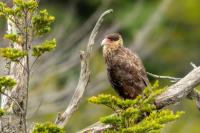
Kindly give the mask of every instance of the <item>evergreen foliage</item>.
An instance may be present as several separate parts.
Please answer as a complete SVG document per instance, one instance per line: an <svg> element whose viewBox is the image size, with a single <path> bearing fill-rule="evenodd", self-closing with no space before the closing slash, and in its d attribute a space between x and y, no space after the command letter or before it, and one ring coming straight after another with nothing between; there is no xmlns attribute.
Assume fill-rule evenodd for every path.
<svg viewBox="0 0 200 133"><path fill-rule="evenodd" d="M33 51L33 56L40 56L45 52L49 52L54 49L55 49L56 45L56 40L54 39L50 41L47 41L43 42L39 45L32 47L32 43L33 39L39 36L40 37L49 32L50 32L51 28L51 24L54 22L55 18L54 16L49 15L48 11L46 9L38 11L38 4L36 0L26 0L28 1L22 0L13 0L14 8L11 8L2 2L0 2L0 16L3 16L13 23L16 27L17 29L16 33L4 34L4 38L9 40L11 44L17 44L25 48L22 50L15 49L10 47L11 48L1 48L0 51L0 56L4 57L13 61L17 61L24 57L28 55L30 49L31 50ZM28 45L28 50L27 48Z"/></svg>
<svg viewBox="0 0 200 133"><path fill-rule="evenodd" d="M12 43L14 43L22 46L23 44L24 46L25 41L24 37L21 35L16 34L12 33L8 34L6 34L5 33L4 38L8 40Z"/></svg>
<svg viewBox="0 0 200 133"><path fill-rule="evenodd" d="M13 42L17 42L17 38L18 38L17 34L6 34L5 33L4 38L9 40Z"/></svg>
<svg viewBox="0 0 200 133"><path fill-rule="evenodd" d="M41 10L37 15L33 17L33 24L35 28L34 27L35 33L36 35L40 36L46 33L50 32L51 28L50 27L52 22L54 22L55 18L55 17L48 14L47 10Z"/></svg>
<svg viewBox="0 0 200 133"><path fill-rule="evenodd" d="M12 78L8 76L3 76L1 77L0 78L0 92L3 92L5 88L9 88L15 86L16 85L16 81Z"/></svg>
<svg viewBox="0 0 200 133"><path fill-rule="evenodd" d="M56 41L54 38L53 40L47 41L46 41L43 43L39 45L33 47L32 55L38 57L40 56L46 52L48 52L54 49L55 49L56 45Z"/></svg>
<svg viewBox="0 0 200 133"><path fill-rule="evenodd" d="M46 10L39 10L37 0L13 0L13 8L8 7L4 2L0 2L0 15L8 20L8 27L9 25L8 32L12 27L12 33L5 34L3 37L9 41L9 47L5 48L0 48L0 56L5 58L9 64L13 62L21 64L26 71L28 76L31 70L30 66L34 65L29 60L32 51L32 56L35 57L35 62L39 56L43 55L45 52L49 52L56 48L56 40L54 39L47 41L41 42L40 45L33 46L33 42L36 38L44 36L47 33L51 31L51 26L55 19L55 17L50 15ZM41 124L36 124L33 131L35 133L64 133L63 129L58 127L52 123L45 123ZM8 76L3 76L5 77L0 77L0 92L6 96L3 92L7 89L12 89L13 86L16 85L16 81ZM4 115L6 110L0 109L0 117ZM26 59L26 64L21 63L22 59ZM29 78L28 78L26 82L29 82ZM28 86L27 89L28 91Z"/></svg>
<svg viewBox="0 0 200 133"><path fill-rule="evenodd" d="M18 61L22 58L28 54L26 53L28 52L17 49L13 48L0 48L0 56L5 57L3 58L10 59L12 61Z"/></svg>
<svg viewBox="0 0 200 133"><path fill-rule="evenodd" d="M130 99L126 99L124 100L120 98L110 95L106 94L102 94L96 97L91 97L88 101L92 103L104 105L114 110L115 114L107 116L100 118L100 121L103 123L112 125L113 129L109 129L105 132L113 132L134 133L145 133L160 132L160 129L162 129L166 123L173 121L179 118L183 113L184 112L178 112L174 113L174 112L168 109L164 109L158 110L154 104L155 98L157 96L162 93L165 89L163 88L159 88L158 83L157 81L153 86L148 87L142 92L144 93L140 95L136 98L132 100Z"/></svg>
<svg viewBox="0 0 200 133"><path fill-rule="evenodd" d="M5 114L5 110L1 109L0 110L0 117L1 117Z"/></svg>
<svg viewBox="0 0 200 133"><path fill-rule="evenodd" d="M59 128L58 126L53 123L49 122L40 124L39 123L35 125L34 130L33 128L33 133L64 133L64 129L63 128Z"/></svg>
<svg viewBox="0 0 200 133"><path fill-rule="evenodd" d="M49 41L45 41L41 43L42 44L36 46L32 46L33 41L37 36L41 36L49 32L51 28L51 24L55 21L55 17L48 14L47 10L38 10L38 4L36 0L13 0L14 9L9 7L5 4L6 3L0 2L0 16L2 16L9 20L11 23L15 25L16 31L17 32L6 34L5 33L4 38L8 40L11 45L8 45L11 47L4 48L0 48L0 56L10 60L10 61L19 62L21 61L21 59L25 58L31 54L29 54L32 50L32 55L37 57L41 56L44 52L49 52L56 48L56 40L54 39ZM1 82L5 84L0 88L4 87L4 89L9 86L11 86L9 84L6 86L6 83L9 83L8 81L12 81L5 78L1 78ZM13 45L18 45L22 48L14 48ZM13 84L14 82L12 78Z"/></svg>

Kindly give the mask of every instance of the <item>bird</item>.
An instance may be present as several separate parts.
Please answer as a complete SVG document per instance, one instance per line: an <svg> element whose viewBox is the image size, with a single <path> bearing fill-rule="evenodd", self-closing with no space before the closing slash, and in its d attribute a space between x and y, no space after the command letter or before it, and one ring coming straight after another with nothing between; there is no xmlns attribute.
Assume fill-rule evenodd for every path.
<svg viewBox="0 0 200 133"><path fill-rule="evenodd" d="M121 97L125 99L134 99L143 92L143 91L149 84L149 82L145 68L139 56L134 52L124 46L122 36L118 33L112 33L107 35L106 35L101 44L103 48L103 56L105 61L107 72L108 78L112 86L119 95Z"/></svg>

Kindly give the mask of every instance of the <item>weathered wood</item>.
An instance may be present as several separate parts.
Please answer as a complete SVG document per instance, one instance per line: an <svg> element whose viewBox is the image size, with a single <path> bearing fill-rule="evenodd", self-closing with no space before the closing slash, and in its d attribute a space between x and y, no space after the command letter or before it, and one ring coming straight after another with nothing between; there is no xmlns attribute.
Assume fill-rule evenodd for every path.
<svg viewBox="0 0 200 133"><path fill-rule="evenodd" d="M191 93L195 87L200 84L200 67L198 67L194 69L188 74L178 82L169 87L166 92L165 92L159 96L157 98L155 102L157 108L161 108L166 106L180 101L180 100L188 95L189 95L190 91Z"/></svg>

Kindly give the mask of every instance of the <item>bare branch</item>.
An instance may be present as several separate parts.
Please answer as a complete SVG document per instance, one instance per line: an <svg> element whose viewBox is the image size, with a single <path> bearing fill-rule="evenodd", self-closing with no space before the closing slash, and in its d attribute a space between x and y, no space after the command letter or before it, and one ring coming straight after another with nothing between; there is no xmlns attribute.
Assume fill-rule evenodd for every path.
<svg viewBox="0 0 200 133"><path fill-rule="evenodd" d="M191 65L194 69L198 67L192 62L190 63Z"/></svg>
<svg viewBox="0 0 200 133"><path fill-rule="evenodd" d="M112 127L112 125L108 125L107 123L107 125L100 122L97 122L88 127L76 133L97 133L105 131L107 129L113 128Z"/></svg>
<svg viewBox="0 0 200 133"><path fill-rule="evenodd" d="M21 112L22 115L24 113L24 111L17 101L13 98L7 94L3 92L0 92L0 94L1 94L7 97L11 100L17 105Z"/></svg>
<svg viewBox="0 0 200 133"><path fill-rule="evenodd" d="M195 101L196 104L198 109L200 110L200 92L194 88L187 96L187 98L188 98ZM147 72L147 74L155 78L164 79L168 79L172 81L170 82L176 82L180 80L182 78L178 78L169 76L162 76L154 74ZM192 65L194 69L198 67L193 63L191 62L190 64Z"/></svg>
<svg viewBox="0 0 200 133"><path fill-rule="evenodd" d="M87 50L88 53L90 54L92 50L92 46L94 45L95 38L97 34L102 22L103 22L105 16L110 13L114 11L112 9L108 9L110 10L105 11L100 17L97 22L93 30L92 31L92 32L89 39Z"/></svg>
<svg viewBox="0 0 200 133"><path fill-rule="evenodd" d="M155 103L158 108L161 108L168 105L173 104L180 101L180 100L188 95L196 86L200 84L200 67L198 67L194 69L188 74L178 82L168 88L166 92L165 92L159 96L157 98L155 102Z"/></svg>
<svg viewBox="0 0 200 133"><path fill-rule="evenodd" d="M164 79L168 79L172 82L176 82L182 78L178 78L169 76L164 76L158 75L148 72L147 73L148 75L155 78Z"/></svg>
<svg viewBox="0 0 200 133"><path fill-rule="evenodd" d="M39 57L40 56L36 57L32 64L30 68L30 72L31 72L36 62L38 61Z"/></svg>
<svg viewBox="0 0 200 133"><path fill-rule="evenodd" d="M57 125L62 127L67 123L69 119L77 109L80 101L83 95L89 81L90 74L89 65L90 55L92 51L92 48L94 44L95 38L97 34L102 22L103 22L103 18L108 14L114 11L111 9L106 11L100 16L100 17L97 22L90 36L87 47L86 51L81 51L80 58L81 56L81 70L80 74L79 81L74 94L69 104L64 113L58 115L58 116L55 122Z"/></svg>

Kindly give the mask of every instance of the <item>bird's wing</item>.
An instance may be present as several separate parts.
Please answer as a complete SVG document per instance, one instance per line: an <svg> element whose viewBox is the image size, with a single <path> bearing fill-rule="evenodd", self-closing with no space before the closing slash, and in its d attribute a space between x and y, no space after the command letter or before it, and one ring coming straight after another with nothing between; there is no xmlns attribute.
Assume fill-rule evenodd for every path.
<svg viewBox="0 0 200 133"><path fill-rule="evenodd" d="M146 85L147 87L149 84L149 80L148 80L146 71L144 66L141 60L137 54L132 52L130 49L126 48L124 48L125 50L123 51L127 51L124 53L131 59L129 60L134 60L132 61L131 62L139 74L141 78Z"/></svg>
<svg viewBox="0 0 200 133"><path fill-rule="evenodd" d="M140 59L135 55L128 49L124 48L121 48L117 55L113 57L113 61L112 59L114 65L111 68L110 66L109 74L109 78L114 88L119 92L122 97L129 98L134 98L141 93L143 89L147 86L149 81L148 80L144 67Z"/></svg>

